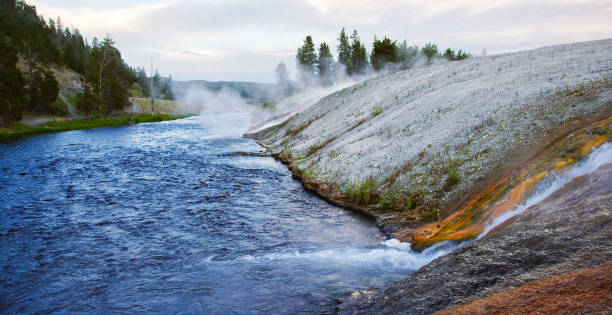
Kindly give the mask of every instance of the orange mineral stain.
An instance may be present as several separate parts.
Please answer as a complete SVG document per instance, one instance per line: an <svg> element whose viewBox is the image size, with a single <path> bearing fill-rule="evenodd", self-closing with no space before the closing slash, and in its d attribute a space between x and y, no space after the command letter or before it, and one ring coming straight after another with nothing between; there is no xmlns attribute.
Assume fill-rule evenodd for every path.
<svg viewBox="0 0 612 315"><path fill-rule="evenodd" d="M525 166L523 171L512 176L504 178L480 193L463 207L454 212L448 217L440 221L428 224L416 230L413 235L412 246L416 249L421 249L446 240L464 240L477 237L494 219L509 211L516 209L517 205L522 203L532 194L539 183L553 170L560 171L574 165L593 151L593 149L608 141L612 140L612 119L608 119L594 127L585 129L575 133L545 151L532 163Z"/></svg>

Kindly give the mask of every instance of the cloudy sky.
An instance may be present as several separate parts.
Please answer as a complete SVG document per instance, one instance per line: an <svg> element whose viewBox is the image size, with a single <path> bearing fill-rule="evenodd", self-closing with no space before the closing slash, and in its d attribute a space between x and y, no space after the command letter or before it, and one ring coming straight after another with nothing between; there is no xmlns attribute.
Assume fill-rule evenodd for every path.
<svg viewBox="0 0 612 315"><path fill-rule="evenodd" d="M357 29L369 52L375 34L421 46L430 41L438 44L439 48L451 47L479 54L485 49L490 54L528 49L547 45L608 38L612 36L612 0L472 0L388 0L384 1L364 0L177 0L30 0L45 17L61 17L63 25L77 27L87 38L112 36L129 65L148 67L152 56L156 68L164 75L171 73L175 80L203 79L211 81L230 80L274 82L274 67L280 62L285 62L292 69L295 63L295 52L306 35L311 34L316 44L325 41L335 48L337 35L342 27L346 27L348 32Z"/></svg>

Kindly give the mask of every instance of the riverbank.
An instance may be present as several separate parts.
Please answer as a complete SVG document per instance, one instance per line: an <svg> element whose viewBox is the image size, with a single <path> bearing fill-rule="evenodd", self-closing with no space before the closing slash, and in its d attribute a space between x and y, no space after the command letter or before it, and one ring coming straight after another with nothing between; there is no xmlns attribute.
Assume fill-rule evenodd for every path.
<svg viewBox="0 0 612 315"><path fill-rule="evenodd" d="M305 187L331 203L372 216L386 235L410 243L414 251L445 241L462 247L454 252L438 258L403 280L382 288L355 292L339 300L338 312L347 314L398 313L433 313L527 285L535 280L558 276L581 269L595 268L612 261L612 191L609 143L612 138L612 64L608 53L612 48L612 39L561 45L409 70L376 77L330 95L279 125L246 136L254 138L289 168ZM567 181L562 172L573 172L600 150L608 164ZM597 296L597 288L573 279L569 287L584 287L588 296Z"/></svg>
<svg viewBox="0 0 612 315"><path fill-rule="evenodd" d="M379 226L390 236L410 241L416 227L448 217L502 179L511 176L554 144L576 131L612 116L612 63L607 52L612 48L612 39L598 41L552 46L529 51L505 54L419 68L379 76L326 96L314 105L277 126L247 136L255 138L276 157L290 166L294 176L304 181L305 186L336 205L361 211L375 217Z"/></svg>
<svg viewBox="0 0 612 315"><path fill-rule="evenodd" d="M40 134L85 129L89 129L105 127L113 127L152 122L158 122L178 119L187 117L190 115L176 115L160 114L150 115L144 114L142 115L127 115L110 118L91 118L69 119L54 119L51 121L47 121L37 126L30 126L20 123L15 123L11 125L0 127L0 142L8 142L17 140L26 137Z"/></svg>
<svg viewBox="0 0 612 315"><path fill-rule="evenodd" d="M500 300L523 296L521 305L514 305L517 314L519 307L533 308L540 301L555 294L551 285L542 286L542 282L533 282L542 279L547 284L547 278L563 276L552 282L563 283L567 287L579 288L581 294L586 297L598 296L603 291L587 277L574 277L567 272L596 268L612 261L612 163L608 163L589 173L575 178L544 200L528 209L509 223L483 238L466 245L452 253L438 258L403 280L384 288L355 292L343 299L338 309L340 314L371 314L408 313L413 314L432 313L486 298L476 304L455 310L451 309L450 313L474 312L478 305L490 303L491 299ZM556 295L555 304L548 305L547 309L565 310L564 303L571 303L570 296ZM542 287L536 296L524 296L525 285ZM605 277L610 272L602 268L591 271L594 278ZM588 305L575 304L572 312L588 312ZM608 312L612 310L609 303L592 305ZM487 310L499 309L513 304L503 304ZM509 292L499 297L500 292Z"/></svg>

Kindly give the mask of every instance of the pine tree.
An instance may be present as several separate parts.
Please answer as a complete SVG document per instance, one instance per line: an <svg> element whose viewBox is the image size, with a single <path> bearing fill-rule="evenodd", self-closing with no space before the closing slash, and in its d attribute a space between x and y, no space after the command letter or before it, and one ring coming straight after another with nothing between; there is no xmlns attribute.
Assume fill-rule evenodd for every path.
<svg viewBox="0 0 612 315"><path fill-rule="evenodd" d="M419 50L418 46L414 45L409 47L407 44L406 40L405 40L399 45L398 50L398 58L400 63L401 61L401 67L402 69L406 69L412 66L416 56L418 55Z"/></svg>
<svg viewBox="0 0 612 315"><path fill-rule="evenodd" d="M438 49L436 44L431 43L427 43L422 49L422 53L427 57L428 61L428 63L431 62L431 59L438 55Z"/></svg>
<svg viewBox="0 0 612 315"><path fill-rule="evenodd" d="M365 70L368 63L366 51L365 47L360 41L359 35L355 29L351 37L351 62L353 73L358 74L362 74Z"/></svg>
<svg viewBox="0 0 612 315"><path fill-rule="evenodd" d="M22 117L22 101L25 95L23 87L24 84L21 73L16 66L18 60L17 51L11 42L5 36L0 28L0 116L0 125L8 124L13 121L19 121Z"/></svg>
<svg viewBox="0 0 612 315"><path fill-rule="evenodd" d="M298 49L296 57L300 70L309 73L315 73L315 67L317 63L317 56L315 51L315 47L311 36L309 34L304 40L303 46Z"/></svg>
<svg viewBox="0 0 612 315"><path fill-rule="evenodd" d="M152 96L155 98L159 98L159 93L161 89L161 77L159 72L157 71L159 70L155 70L155 73L153 77L152 78L152 89L153 87Z"/></svg>
<svg viewBox="0 0 612 315"><path fill-rule="evenodd" d="M342 28L338 38L339 43L337 47L338 53L338 64L343 65L345 68L347 74L353 74L353 69L351 59L351 46L349 42L349 39L345 32L345 28Z"/></svg>
<svg viewBox="0 0 612 315"><path fill-rule="evenodd" d="M319 49L319 54L318 58L319 62L318 64L319 76L320 80L323 85L327 85L331 84L331 74L333 70L334 62L333 55L331 54L329 46L325 42L321 42Z"/></svg>
<svg viewBox="0 0 612 315"><path fill-rule="evenodd" d="M385 64L390 63L397 63L399 62L397 46L396 41L391 41L389 38L385 37L382 41L375 38L373 44L373 48L370 59L372 65L375 70L379 70L384 67Z"/></svg>

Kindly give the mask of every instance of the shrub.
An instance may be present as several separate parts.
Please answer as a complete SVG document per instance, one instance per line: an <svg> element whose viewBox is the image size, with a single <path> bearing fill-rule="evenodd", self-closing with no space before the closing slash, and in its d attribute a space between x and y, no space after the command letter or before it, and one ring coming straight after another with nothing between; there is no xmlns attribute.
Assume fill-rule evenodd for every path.
<svg viewBox="0 0 612 315"><path fill-rule="evenodd" d="M436 217L438 220L439 218L439 209L435 208L437 209L432 209L421 214L421 217L424 219L428 219Z"/></svg>
<svg viewBox="0 0 612 315"><path fill-rule="evenodd" d="M450 191L456 184L458 184L461 179L461 176L458 170L454 168L449 168L451 169L447 169L447 179L444 188L446 191Z"/></svg>

